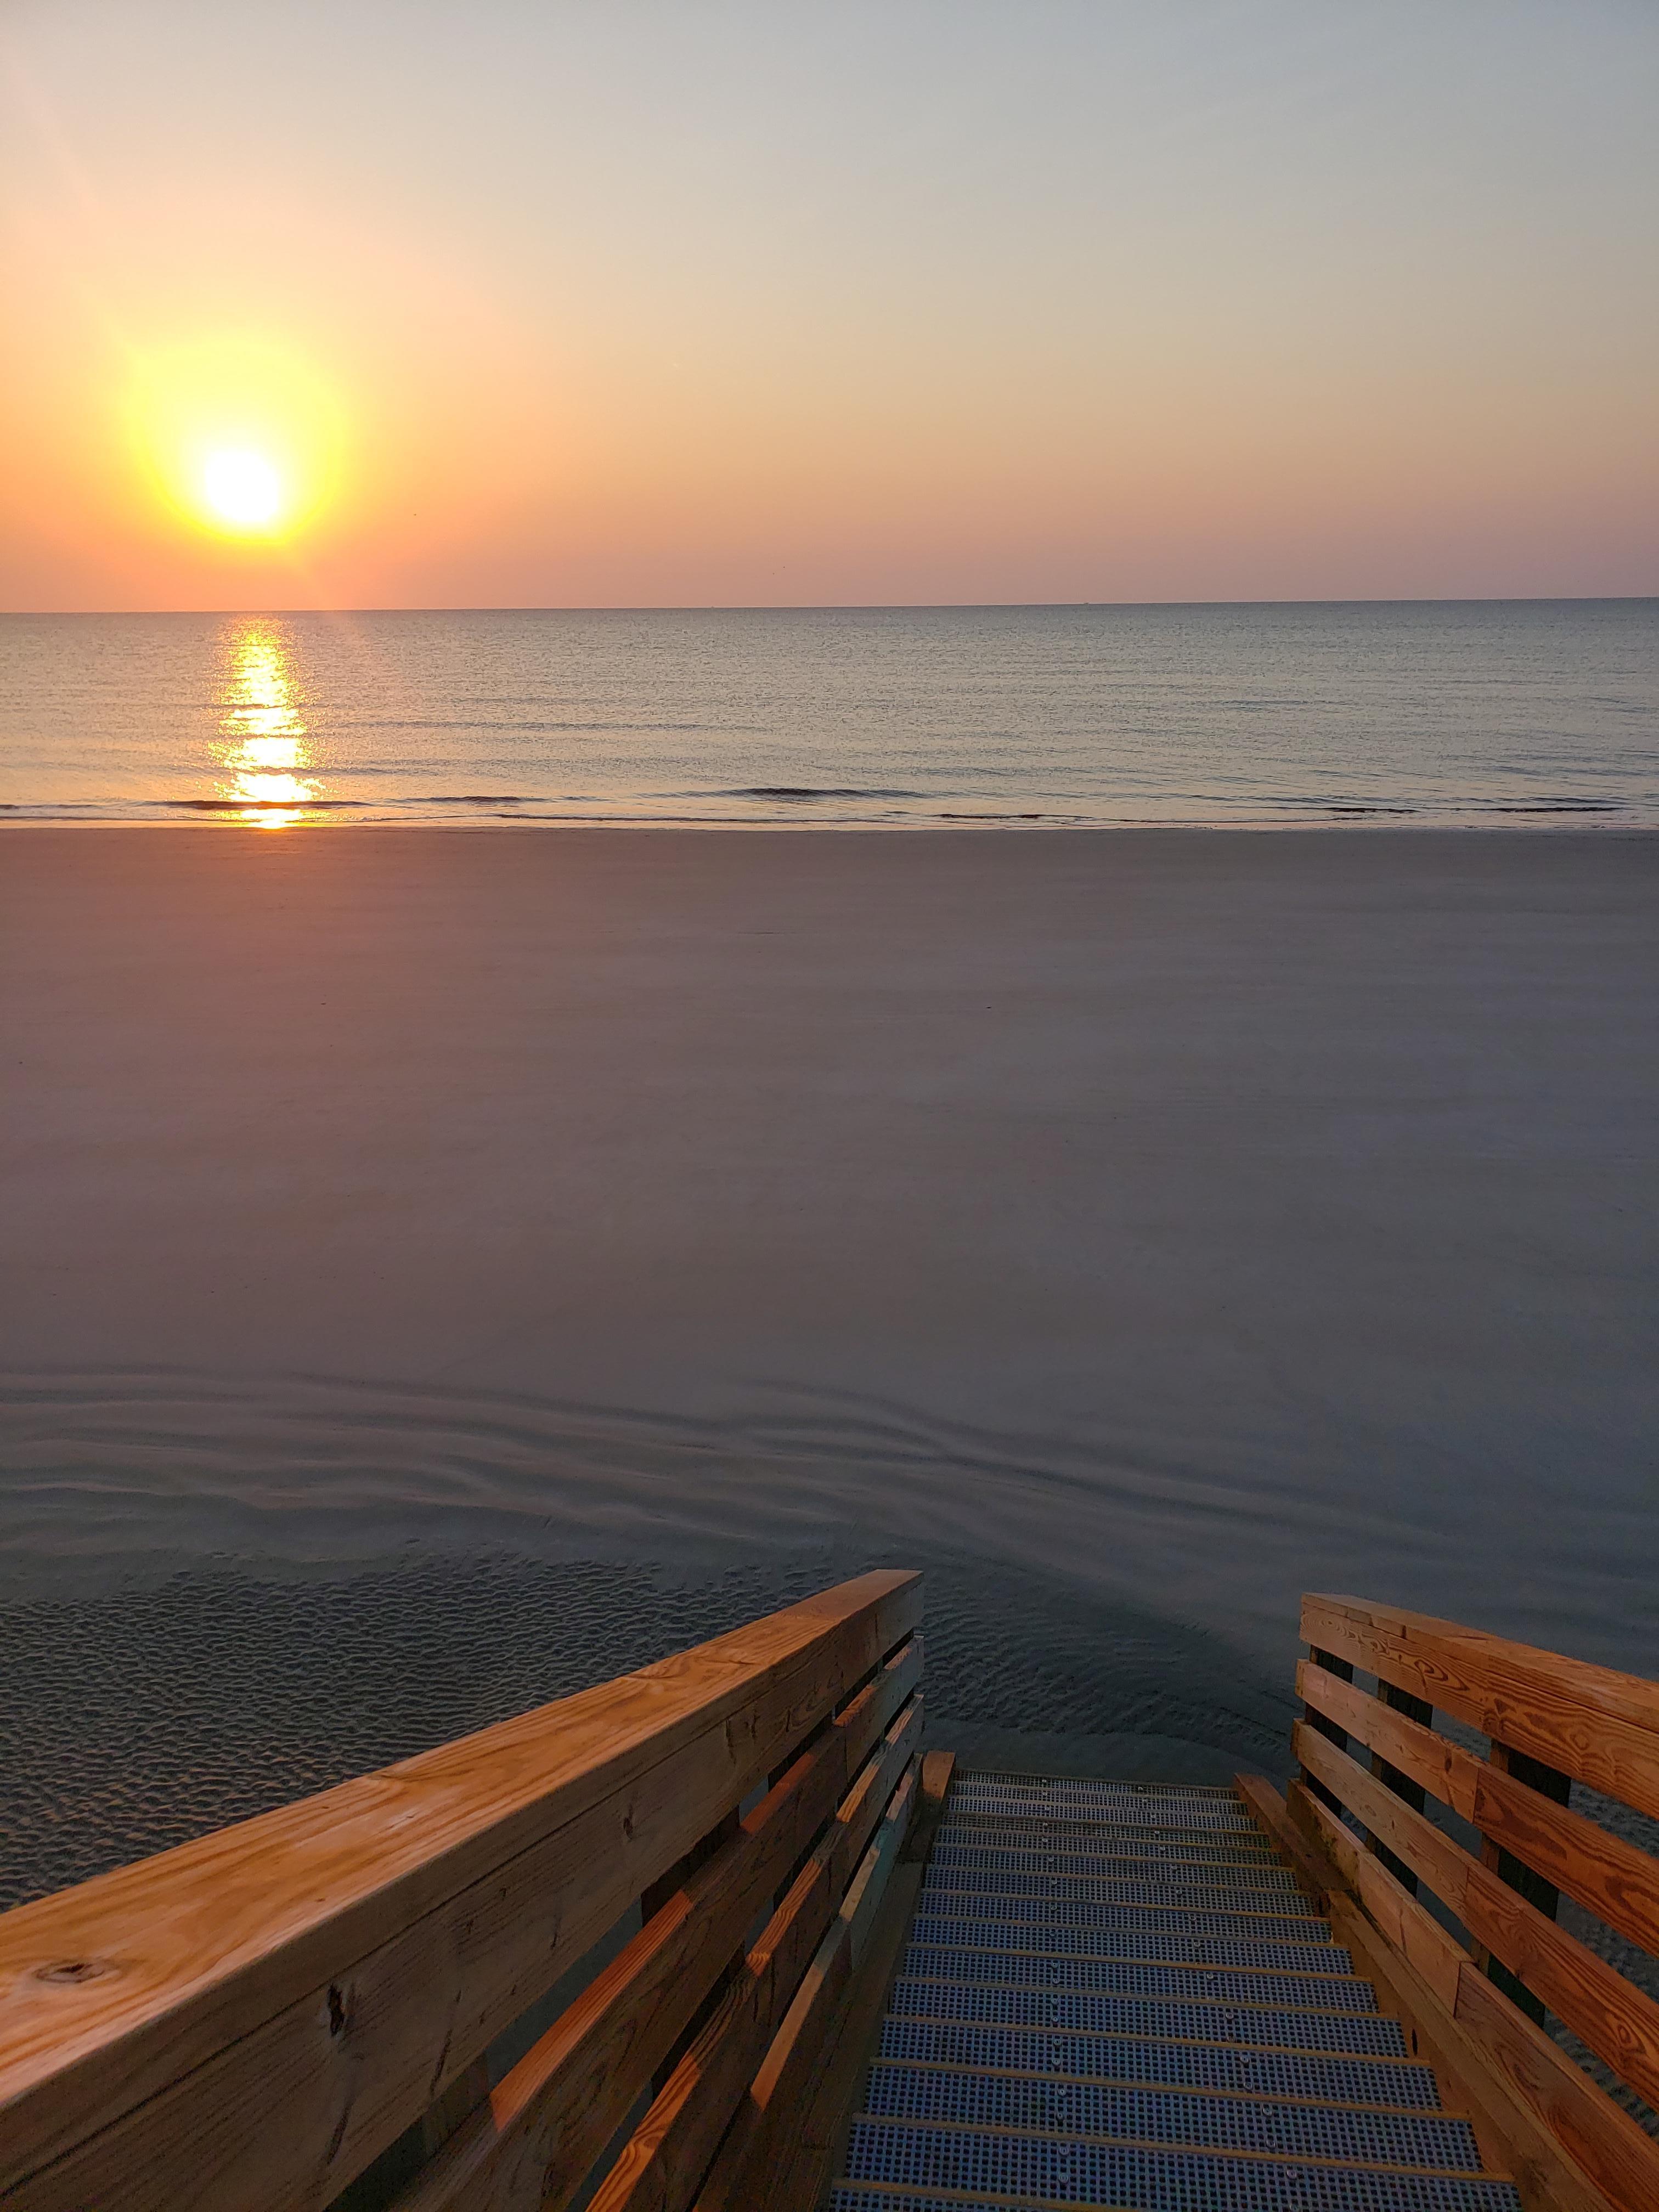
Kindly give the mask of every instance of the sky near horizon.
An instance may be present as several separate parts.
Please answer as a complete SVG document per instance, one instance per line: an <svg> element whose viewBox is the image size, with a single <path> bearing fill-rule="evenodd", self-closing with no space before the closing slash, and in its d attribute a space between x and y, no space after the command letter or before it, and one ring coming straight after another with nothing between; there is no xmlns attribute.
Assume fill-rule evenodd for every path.
<svg viewBox="0 0 1659 2212"><path fill-rule="evenodd" d="M835 604L1613 595L1659 591L1659 9L1645 0L546 0L540 5L251 0L11 0L0 9L0 193L7 309L0 352L0 606L14 609Z"/></svg>

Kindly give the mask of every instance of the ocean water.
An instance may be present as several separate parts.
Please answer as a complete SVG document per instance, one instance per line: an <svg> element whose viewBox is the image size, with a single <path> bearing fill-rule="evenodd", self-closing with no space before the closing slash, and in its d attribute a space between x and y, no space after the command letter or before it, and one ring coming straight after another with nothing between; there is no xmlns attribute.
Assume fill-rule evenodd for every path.
<svg viewBox="0 0 1659 2212"><path fill-rule="evenodd" d="M0 623L0 819L364 823L399 820L949 825L999 823L1659 824L1659 599L1610 601L822 610L7 617Z"/></svg>

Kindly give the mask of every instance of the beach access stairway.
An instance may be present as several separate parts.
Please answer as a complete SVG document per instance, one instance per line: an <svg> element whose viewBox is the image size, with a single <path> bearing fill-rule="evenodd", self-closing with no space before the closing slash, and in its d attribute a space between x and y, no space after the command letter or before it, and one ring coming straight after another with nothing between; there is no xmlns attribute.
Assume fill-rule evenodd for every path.
<svg viewBox="0 0 1659 2212"><path fill-rule="evenodd" d="M848 2142L832 2212L929 2212L955 2204L1085 2204L1257 2212L1285 2206L1379 2212L1520 2212L1511 2182L1489 2176L1470 2120L1446 2111L1432 2069L1412 2059L1408 2040L1235 1791L960 1772L954 1780Z"/></svg>
<svg viewBox="0 0 1659 2212"><path fill-rule="evenodd" d="M1231 1790L959 1771L948 1751L922 1752L921 1580L901 1571L868 1575L698 1648L0 1917L0 2202L8 2212L529 2212L543 2206L618 2212L934 2212L952 2205L1116 2206L1127 2212L1647 2212L1659 2207L1659 2007L1643 1985L1659 1944L1659 1686L1452 1625L1347 1598L1306 1598L1291 1785L1242 1775Z"/></svg>

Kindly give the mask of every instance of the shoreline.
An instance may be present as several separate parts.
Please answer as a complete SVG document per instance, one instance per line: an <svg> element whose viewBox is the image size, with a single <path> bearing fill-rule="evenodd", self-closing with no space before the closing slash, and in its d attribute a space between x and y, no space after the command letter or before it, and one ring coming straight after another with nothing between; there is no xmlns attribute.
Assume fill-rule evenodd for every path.
<svg viewBox="0 0 1659 2212"><path fill-rule="evenodd" d="M171 813L155 817L22 815L26 803L0 803L0 830L199 830L307 835L325 830L362 830L426 832L527 830L689 833L753 832L943 836L977 833L1096 836L1186 835L1266 836L1534 834L1547 836L1620 834L1644 837L1659 830L1659 823L1629 817L1609 819L1595 808L1573 806L1503 807L1474 817L1449 820L1399 819L1407 810L1382 805L1332 810L1320 819L1095 821L1030 815L956 816L887 821L811 819L793 815L752 820L738 817L494 815L487 817L434 818L401 815L372 820L326 818L303 822L248 819L245 806L193 801L154 803L179 809L189 819ZM341 812L358 802L338 802ZM289 811L273 805L272 817Z"/></svg>

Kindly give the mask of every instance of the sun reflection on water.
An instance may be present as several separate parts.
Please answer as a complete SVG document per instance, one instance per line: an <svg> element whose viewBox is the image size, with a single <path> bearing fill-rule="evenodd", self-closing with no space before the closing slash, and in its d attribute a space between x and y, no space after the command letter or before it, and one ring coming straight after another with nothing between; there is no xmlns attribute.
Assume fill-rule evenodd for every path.
<svg viewBox="0 0 1659 2212"><path fill-rule="evenodd" d="M225 637L225 678L217 700L221 708L220 735L212 750L222 776L217 789L228 813L246 823L278 829L304 819L323 789L317 777L303 773L312 765L302 716L300 683L292 648L279 623L260 617L230 625Z"/></svg>

